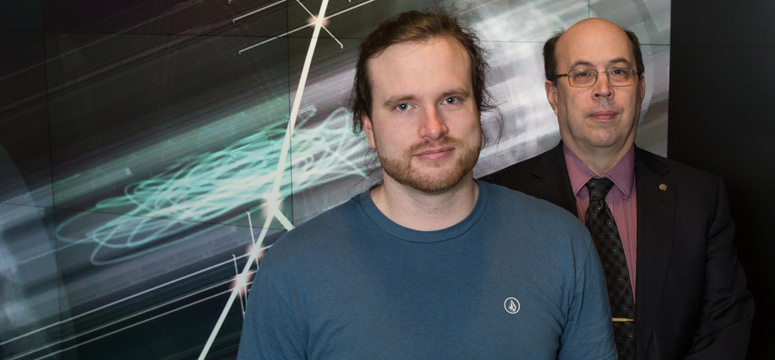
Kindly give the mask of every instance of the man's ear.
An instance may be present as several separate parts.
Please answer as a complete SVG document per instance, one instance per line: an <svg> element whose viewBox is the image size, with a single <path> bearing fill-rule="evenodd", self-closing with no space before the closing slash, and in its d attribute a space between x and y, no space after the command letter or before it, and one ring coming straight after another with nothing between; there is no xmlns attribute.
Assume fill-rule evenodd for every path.
<svg viewBox="0 0 775 360"><path fill-rule="evenodd" d="M373 128L373 125L370 119L367 115L363 114L362 117L363 128L367 138L369 142L370 147L376 149L376 145Z"/></svg>
<svg viewBox="0 0 775 360"><path fill-rule="evenodd" d="M556 116L558 111L557 108L557 100L558 90L554 83L549 80L545 80L545 88L547 99Z"/></svg>
<svg viewBox="0 0 775 360"><path fill-rule="evenodd" d="M639 90L638 99L638 104L641 104L645 97L646 86L645 82L645 78L642 74L638 76L640 76L640 80L638 83L638 92Z"/></svg>

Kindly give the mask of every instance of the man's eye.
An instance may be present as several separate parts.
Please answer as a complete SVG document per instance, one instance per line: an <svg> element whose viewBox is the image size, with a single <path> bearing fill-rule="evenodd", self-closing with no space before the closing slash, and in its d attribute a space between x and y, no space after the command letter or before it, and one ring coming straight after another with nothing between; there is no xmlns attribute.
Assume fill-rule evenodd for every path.
<svg viewBox="0 0 775 360"><path fill-rule="evenodd" d="M455 104L459 102L459 99L456 97L449 97L444 100L444 102L447 104Z"/></svg>
<svg viewBox="0 0 775 360"><path fill-rule="evenodd" d="M591 77L592 75L592 73L587 71L578 71L575 76L575 77L580 78L587 77Z"/></svg>
<svg viewBox="0 0 775 360"><path fill-rule="evenodd" d="M625 72L625 70L623 69L611 69L609 71L611 75L623 75Z"/></svg>
<svg viewBox="0 0 775 360"><path fill-rule="evenodd" d="M405 111L409 109L410 107L409 105L405 103L402 103L396 106L397 111L398 110L401 111Z"/></svg>

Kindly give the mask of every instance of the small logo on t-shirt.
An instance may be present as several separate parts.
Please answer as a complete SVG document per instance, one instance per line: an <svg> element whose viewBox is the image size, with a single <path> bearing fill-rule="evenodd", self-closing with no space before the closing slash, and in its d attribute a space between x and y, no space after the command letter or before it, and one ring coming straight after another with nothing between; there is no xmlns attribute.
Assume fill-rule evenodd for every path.
<svg viewBox="0 0 775 360"><path fill-rule="evenodd" d="M521 307L520 303L517 299L513 297L510 297L505 300L504 305L505 310L510 314L514 314L518 313Z"/></svg>

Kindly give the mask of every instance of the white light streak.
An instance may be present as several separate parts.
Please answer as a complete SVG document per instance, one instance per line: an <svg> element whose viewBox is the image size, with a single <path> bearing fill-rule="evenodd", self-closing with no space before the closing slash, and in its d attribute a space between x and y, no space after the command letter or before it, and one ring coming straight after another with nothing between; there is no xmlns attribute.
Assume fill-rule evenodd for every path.
<svg viewBox="0 0 775 360"><path fill-rule="evenodd" d="M131 319L147 313L189 298L207 291L229 284L233 280L226 280L200 289L196 291L164 302L137 312L109 322L100 324L101 325L79 333L66 338L62 338L57 341L50 343L8 359L13 360L36 353L54 345L71 341L89 334L99 331L108 327ZM113 334L129 329L138 325L163 316L168 315L191 305L186 303L186 305L176 308L159 315L153 317L124 327L108 333ZM59 351L58 352L69 350L107 336L107 334L96 338L89 339L78 344ZM232 291L230 290L218 293L216 295L223 295ZM246 279L253 273L248 273L242 278ZM38 359L41 359L55 354L50 354ZM204 299L212 299L213 295ZM203 300L197 300L195 304Z"/></svg>
<svg viewBox="0 0 775 360"><path fill-rule="evenodd" d="M460 13L460 15L482 8L500 0L494 0L490 1L475 7L467 10Z"/></svg>
<svg viewBox="0 0 775 360"><path fill-rule="evenodd" d="M265 208L268 210L265 216L276 218L283 226L286 230L290 230L294 227L291 221L284 215L280 209L281 201L279 197L279 188L275 193L273 189L273 194L271 198L266 199ZM255 239L252 240L255 242ZM247 215L250 216L250 214Z"/></svg>
<svg viewBox="0 0 775 360"><path fill-rule="evenodd" d="M234 287L240 289L241 294L240 297L240 303L241 309L243 316L244 320L245 308L245 302L242 295L246 293L247 285L247 277L239 273L236 256L232 253L233 259L233 263L234 267L235 275Z"/></svg>
<svg viewBox="0 0 775 360"><path fill-rule="evenodd" d="M282 213L278 207L273 207L271 211L270 216L274 217L288 230L292 229L293 225L291 221Z"/></svg>
<svg viewBox="0 0 775 360"><path fill-rule="evenodd" d="M186 279L197 276L203 273L231 263L231 261L226 261L197 271L167 282L123 298L74 316L45 326L18 336L4 341L0 344L0 348L6 344L34 334L71 321L120 304L127 301L144 295L150 293ZM243 255L239 257L242 258L249 255Z"/></svg>
<svg viewBox="0 0 775 360"><path fill-rule="evenodd" d="M241 55L244 52L267 43L296 32L306 28L312 26L312 24L308 24L303 26L284 33L268 39L258 43L242 49L237 53ZM377 0L369 0L341 11L332 15L328 16L328 19L331 19L335 17L348 12L365 5L373 2Z"/></svg>
<svg viewBox="0 0 775 360"><path fill-rule="evenodd" d="M286 0L282 0L266 6L257 10L251 12L233 19L231 23L236 23L237 21L241 19L255 14L275 6L286 2Z"/></svg>
<svg viewBox="0 0 775 360"><path fill-rule="evenodd" d="M247 213L250 230L252 245L251 250L251 254L252 252L252 248L256 247L256 242L253 229L251 214L248 211ZM256 268L258 268L258 257L255 258Z"/></svg>
<svg viewBox="0 0 775 360"><path fill-rule="evenodd" d="M279 198L282 176L285 170L288 153L290 149L290 142L298 115L314 53L322 25L322 21L316 21L315 26L303 67L290 115L286 134L280 154L280 158L276 170L271 199ZM240 293L239 288L234 287L226 304L219 318L198 359L204 360L208 353L236 297ZM257 259L262 250L262 244L272 220L274 216L267 216L258 241L259 246L254 246L243 270L241 274L247 274L250 270L253 261ZM326 9L328 4L328 0L322 0L321 7L319 13L320 18L324 20Z"/></svg>
<svg viewBox="0 0 775 360"><path fill-rule="evenodd" d="M140 325L178 311L203 302L225 294L232 290L221 292L185 305L170 311L148 318L123 328L112 331L91 339L81 342L77 344L57 351L37 359L43 359L51 357L60 353L74 349L78 347L101 339L115 334L120 332ZM15 360L32 353L39 351L40 349L35 350L6 360Z"/></svg>
<svg viewBox="0 0 775 360"><path fill-rule="evenodd" d="M296 0L299 5L315 20L315 23L320 22L321 24L322 29L330 36L340 45L340 49L343 49L344 47L342 43L324 26L325 22L325 18L321 16L322 17L318 18L310 12L308 8L302 4L300 0Z"/></svg>
<svg viewBox="0 0 775 360"><path fill-rule="evenodd" d="M365 5L373 2L377 0L369 0L364 2L347 9L344 10L334 14L328 17L329 19L345 13Z"/></svg>

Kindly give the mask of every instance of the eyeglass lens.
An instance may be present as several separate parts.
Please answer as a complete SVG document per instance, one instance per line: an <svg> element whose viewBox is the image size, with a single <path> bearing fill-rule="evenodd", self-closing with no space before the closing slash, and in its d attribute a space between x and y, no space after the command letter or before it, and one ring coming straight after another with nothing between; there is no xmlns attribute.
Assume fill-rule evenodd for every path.
<svg viewBox="0 0 775 360"><path fill-rule="evenodd" d="M580 87L586 87L594 85L599 75L598 71L590 69L585 69L583 70L578 70L568 71L569 78L573 86ZM606 71L608 79L610 85L615 86L626 86L634 84L634 69L618 69L614 68Z"/></svg>

